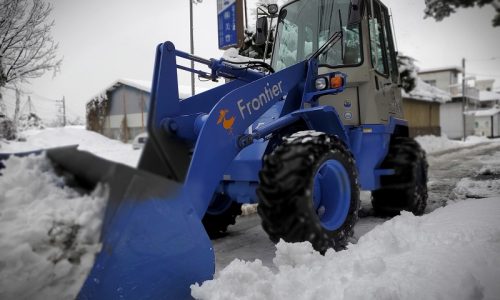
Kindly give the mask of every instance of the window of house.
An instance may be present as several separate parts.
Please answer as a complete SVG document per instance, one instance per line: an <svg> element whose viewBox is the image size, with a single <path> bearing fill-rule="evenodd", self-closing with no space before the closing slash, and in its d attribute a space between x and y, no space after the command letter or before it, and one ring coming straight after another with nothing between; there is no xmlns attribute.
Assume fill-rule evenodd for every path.
<svg viewBox="0 0 500 300"><path fill-rule="evenodd" d="M430 85L435 87L436 85L436 80L425 80L423 81Z"/></svg>

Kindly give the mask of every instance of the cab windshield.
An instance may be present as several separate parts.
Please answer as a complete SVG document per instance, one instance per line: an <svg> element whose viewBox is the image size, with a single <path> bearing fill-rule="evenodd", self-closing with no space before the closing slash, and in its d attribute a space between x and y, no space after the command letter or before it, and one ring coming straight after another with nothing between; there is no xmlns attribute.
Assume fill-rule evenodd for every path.
<svg viewBox="0 0 500 300"><path fill-rule="evenodd" d="M360 64L362 60L360 29L360 23L347 25L349 17L350 6L351 0L299 0L286 5L281 9L278 21L277 36L274 47L272 66L277 71L284 69L306 59L323 45L336 31L342 31L343 35L342 42L338 42L318 57L320 65L326 65L337 67Z"/></svg>

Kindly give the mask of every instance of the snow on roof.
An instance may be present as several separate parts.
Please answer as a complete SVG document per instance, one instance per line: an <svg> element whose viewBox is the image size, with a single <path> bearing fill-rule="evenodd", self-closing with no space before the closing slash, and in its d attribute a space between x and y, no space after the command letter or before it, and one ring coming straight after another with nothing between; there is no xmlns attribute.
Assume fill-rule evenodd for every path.
<svg viewBox="0 0 500 300"><path fill-rule="evenodd" d="M123 85L132 87L150 94L151 92L152 81L143 80L129 79L123 78L117 80L106 88L93 97L91 98L93 99L108 92L112 91L117 88ZM191 87L184 85L179 85L178 90L179 88L179 95L180 99L185 99L191 96ZM199 93L207 91L210 88L200 87L196 87L196 92Z"/></svg>
<svg viewBox="0 0 500 300"><path fill-rule="evenodd" d="M478 117L486 117L493 116L497 114L500 114L500 108L496 107L494 108L492 108L483 110L469 111L464 114L475 116Z"/></svg>
<svg viewBox="0 0 500 300"><path fill-rule="evenodd" d="M151 89L151 81L142 80L128 79L119 79L112 85L111 89L116 85L125 85L130 86L143 91L150 93ZM110 91L110 88L106 89Z"/></svg>
<svg viewBox="0 0 500 300"><path fill-rule="evenodd" d="M416 78L416 87L411 91L407 94L403 89L402 93L404 98L425 101L430 102L434 102L445 103L451 101L451 94L436 87L430 85L424 82L421 78Z"/></svg>
<svg viewBox="0 0 500 300"><path fill-rule="evenodd" d="M455 66L450 66L446 67L432 68L420 70L418 73L420 74L435 73L449 71L460 73L461 73L463 69L461 67Z"/></svg>

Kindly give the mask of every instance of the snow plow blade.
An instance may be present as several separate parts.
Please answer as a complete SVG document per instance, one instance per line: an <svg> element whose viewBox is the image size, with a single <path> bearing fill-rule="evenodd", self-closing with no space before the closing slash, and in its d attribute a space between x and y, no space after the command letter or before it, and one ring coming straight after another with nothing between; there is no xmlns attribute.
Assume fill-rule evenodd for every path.
<svg viewBox="0 0 500 300"><path fill-rule="evenodd" d="M213 277L215 269L215 259L211 243L201 222L190 203L180 198L181 185L156 175L102 159L87 152L79 151L74 146L47 150L47 157L51 160L58 171L72 175L77 186L92 189L99 183L105 183L109 188L109 198L102 227L101 238L103 244L101 252L96 256L95 262L77 298L85 299L190 299L190 285L196 282L200 283Z"/></svg>

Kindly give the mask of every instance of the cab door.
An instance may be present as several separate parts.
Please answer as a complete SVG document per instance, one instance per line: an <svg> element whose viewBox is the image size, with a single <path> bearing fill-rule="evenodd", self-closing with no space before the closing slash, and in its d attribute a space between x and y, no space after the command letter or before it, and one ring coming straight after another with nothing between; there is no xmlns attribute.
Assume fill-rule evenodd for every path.
<svg viewBox="0 0 500 300"><path fill-rule="evenodd" d="M390 17L388 10L379 0L368 1L369 25L370 47L370 52L372 67L372 75L375 93L375 100L379 116L379 120L384 123L388 122L391 116L395 117L402 118L402 114L401 93L398 87L399 73L398 74L396 55L391 28Z"/></svg>

